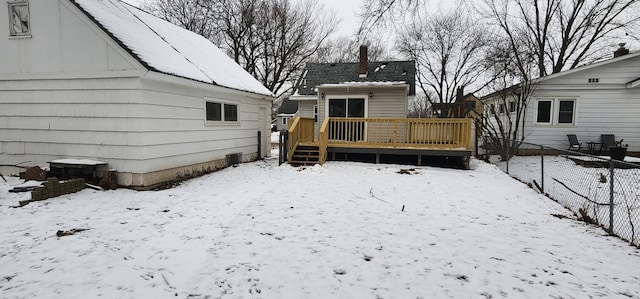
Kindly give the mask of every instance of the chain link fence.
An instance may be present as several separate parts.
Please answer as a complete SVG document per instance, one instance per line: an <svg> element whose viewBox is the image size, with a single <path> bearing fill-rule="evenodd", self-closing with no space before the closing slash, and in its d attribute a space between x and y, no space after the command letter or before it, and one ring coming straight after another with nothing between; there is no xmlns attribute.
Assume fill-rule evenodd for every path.
<svg viewBox="0 0 640 299"><path fill-rule="evenodd" d="M501 161L500 156L487 155L489 161L495 164L508 174L534 188L572 211L583 221L601 226L609 233L628 241L633 245L640 247L640 158L628 157L623 161L613 160L596 152L590 154L547 147L540 145L528 143L522 143L517 154L507 161Z"/></svg>

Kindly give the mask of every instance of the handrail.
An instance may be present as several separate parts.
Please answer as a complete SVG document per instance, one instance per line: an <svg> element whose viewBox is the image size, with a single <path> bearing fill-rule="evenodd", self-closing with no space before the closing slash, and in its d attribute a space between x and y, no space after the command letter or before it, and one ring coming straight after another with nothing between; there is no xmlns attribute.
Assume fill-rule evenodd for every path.
<svg viewBox="0 0 640 299"><path fill-rule="evenodd" d="M325 118L321 127L319 130L319 153L320 155L319 162L321 165L325 162L327 157L328 137L328 130L329 118Z"/></svg>
<svg viewBox="0 0 640 299"><path fill-rule="evenodd" d="M312 142L314 139L314 118L308 118L296 116L293 121L289 123L288 135L288 151L287 160L290 161L298 145L303 142Z"/></svg>
<svg viewBox="0 0 640 299"><path fill-rule="evenodd" d="M327 127L328 143L332 145L353 146L369 146L399 148L406 147L415 148L471 150L471 136L472 118L443 118L421 119L399 118L329 118L329 122Z"/></svg>
<svg viewBox="0 0 640 299"><path fill-rule="evenodd" d="M299 130L300 116L296 116L293 121L289 122L288 135L288 141L287 148L288 146L287 155L287 161L290 161L293 155L295 148L298 146L299 142Z"/></svg>

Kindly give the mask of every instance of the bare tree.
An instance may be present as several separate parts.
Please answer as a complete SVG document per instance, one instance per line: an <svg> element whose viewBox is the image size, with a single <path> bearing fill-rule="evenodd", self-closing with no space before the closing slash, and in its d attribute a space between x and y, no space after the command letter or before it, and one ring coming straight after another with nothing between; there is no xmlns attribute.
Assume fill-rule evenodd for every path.
<svg viewBox="0 0 640 299"><path fill-rule="evenodd" d="M480 120L475 123L480 126L484 140L484 147L491 152L499 154L502 160L507 160L515 154L526 137L524 133L527 108L537 85L535 80L528 79L528 75L534 65L535 55L527 51L523 44L515 43L518 48L513 48L513 44L507 40L497 40L487 54L485 63L491 67L487 71L493 74L494 78L487 87L498 91L484 97L484 114L478 114L476 110L471 113L475 118Z"/></svg>
<svg viewBox="0 0 640 299"><path fill-rule="evenodd" d="M314 1L268 0L258 1L246 0L156 0L147 6L148 10L166 20L190 30L203 29L195 32L208 38L218 45L246 70L278 96L283 94L292 88L291 82L297 77L307 61L313 56L336 28L337 22L334 14L326 12L323 6Z"/></svg>
<svg viewBox="0 0 640 299"><path fill-rule="evenodd" d="M147 2L142 4L142 8L152 14L179 26L196 33L212 41L216 41L220 30L216 20L220 19L223 6L221 1L203 0L156 0L153 2Z"/></svg>
<svg viewBox="0 0 640 299"><path fill-rule="evenodd" d="M435 97L428 97L430 104L439 103L447 104L454 103L457 87L474 87L473 93L487 86L492 80L492 76L486 76L488 68L493 66L484 63L485 53L489 48L490 41L488 31L483 27L458 11L442 15L435 15L426 20L417 19L399 34L398 51L416 62L418 84L425 94L432 91Z"/></svg>
<svg viewBox="0 0 640 299"><path fill-rule="evenodd" d="M430 117L429 112L432 106L431 105L430 94L425 94L421 93L416 96L411 104L409 108L409 112L406 117L413 118L426 118Z"/></svg>
<svg viewBox="0 0 640 299"><path fill-rule="evenodd" d="M603 58L603 49L610 45L615 43L611 40L628 28L637 26L640 16L637 12L640 8L640 0L549 0L545 1L529 0L483 0L483 5L478 9L482 14L492 20L501 30L514 49L521 48L519 44L524 43L527 49L531 49L535 58L535 73L526 75L540 77L576 67ZM524 53L523 57L515 52L517 59L525 60L530 53ZM525 61L515 61L516 64L523 64Z"/></svg>
<svg viewBox="0 0 640 299"><path fill-rule="evenodd" d="M356 35L362 37L367 37L372 30L380 26L395 25L398 20L404 21L405 17L414 17L419 10L429 0L363 0L359 15L360 19L360 26Z"/></svg>
<svg viewBox="0 0 640 299"><path fill-rule="evenodd" d="M341 36L336 38L327 40L318 50L312 59L313 62L322 63L341 63L358 61L359 57L359 48L361 44L368 45L368 56L370 61L380 61L391 60L393 59L387 50L387 46L383 40L373 40L360 43L357 38L350 38L345 36Z"/></svg>

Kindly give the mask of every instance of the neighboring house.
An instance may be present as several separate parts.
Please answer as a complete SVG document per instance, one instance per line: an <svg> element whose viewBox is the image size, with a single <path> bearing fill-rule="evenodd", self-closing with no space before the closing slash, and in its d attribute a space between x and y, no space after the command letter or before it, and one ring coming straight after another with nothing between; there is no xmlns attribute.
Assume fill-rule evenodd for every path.
<svg viewBox="0 0 640 299"><path fill-rule="evenodd" d="M298 101L293 101L287 96L282 102L280 106L277 111L276 120L276 130L280 131L288 129L288 125L290 120L296 116L298 109Z"/></svg>
<svg viewBox="0 0 640 299"><path fill-rule="evenodd" d="M318 134L318 124L321 124L326 117L395 118L406 118L408 111L408 105L415 96L415 63L411 61L398 61L368 62L367 46L360 46L360 62L350 63L311 63L307 64L290 100L298 102L298 115L305 117L312 117L316 121L315 133Z"/></svg>
<svg viewBox="0 0 640 299"><path fill-rule="evenodd" d="M484 110L484 106L481 100L473 94L468 94L463 97L462 111L465 117L473 118L477 121L481 121ZM455 105L455 103L434 103L429 110L429 117L438 117L438 115L442 115L448 117L453 117Z"/></svg>
<svg viewBox="0 0 640 299"><path fill-rule="evenodd" d="M567 134L576 134L580 142L601 142L601 134L614 134L617 140L624 139L624 143L629 145L629 152L640 152L640 80L640 52L630 54L623 44L614 54L614 58L537 79L534 84L532 95L529 100L522 133L526 142L544 145L566 150L569 146ZM517 85L487 96L482 99L485 104L487 113L491 113L489 106L494 105L495 111L503 117L514 110L512 96L520 91ZM507 96L507 105L501 104L496 99Z"/></svg>
<svg viewBox="0 0 640 299"><path fill-rule="evenodd" d="M272 93L246 72L223 52L205 38L171 24L117 0L18 0L8 2L9 13L0 13L0 152L0 164L11 165L26 161L44 168L50 160L67 158L100 160L117 170L119 186L149 186L196 172L208 171L227 166L229 154L241 161L252 161L265 156L269 151L269 130ZM1 170L3 174L14 173L19 169L6 167Z"/></svg>

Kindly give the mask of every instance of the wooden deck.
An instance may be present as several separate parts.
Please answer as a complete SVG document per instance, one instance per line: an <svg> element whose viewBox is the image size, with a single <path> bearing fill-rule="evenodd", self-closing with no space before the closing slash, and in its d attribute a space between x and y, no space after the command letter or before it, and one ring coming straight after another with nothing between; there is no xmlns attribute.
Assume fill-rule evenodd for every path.
<svg viewBox="0 0 640 299"><path fill-rule="evenodd" d="M435 156L464 157L468 160L472 153L471 133L472 119L457 118L453 119L411 119L403 118L399 119L385 118L327 118L319 129L318 138L314 138L314 123L312 118L302 118L298 117L291 124L289 131L289 154L288 159L291 164L297 146L317 147L318 163L322 164L326 161L330 154L347 153L372 154L376 156L376 161L380 160L380 155L411 155L418 156L418 164L421 156Z"/></svg>

